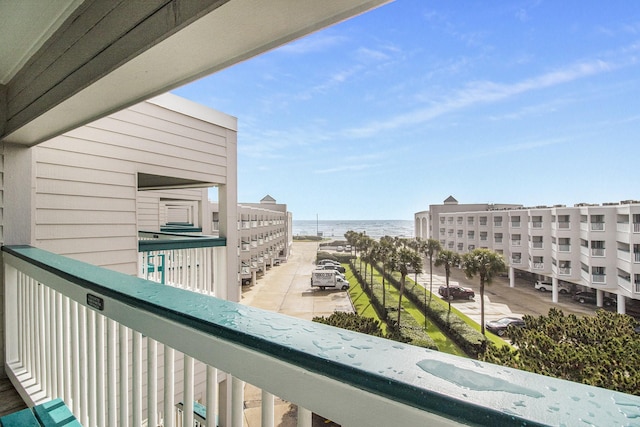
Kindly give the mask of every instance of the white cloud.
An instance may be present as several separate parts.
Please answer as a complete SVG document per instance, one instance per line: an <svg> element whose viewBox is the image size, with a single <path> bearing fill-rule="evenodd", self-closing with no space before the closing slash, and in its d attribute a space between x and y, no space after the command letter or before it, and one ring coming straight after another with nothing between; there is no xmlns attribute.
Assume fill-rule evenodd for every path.
<svg viewBox="0 0 640 427"><path fill-rule="evenodd" d="M427 122L445 114L453 112L479 104L496 102L528 92L571 82L582 78L607 72L617 67L600 59L595 61L578 63L564 68L514 83L497 83L489 81L472 82L463 89L456 91L448 97L440 100L427 107L392 117L388 119L367 124L361 127L345 130L346 135L356 138L361 137L368 137L380 132L391 130L406 126Z"/></svg>

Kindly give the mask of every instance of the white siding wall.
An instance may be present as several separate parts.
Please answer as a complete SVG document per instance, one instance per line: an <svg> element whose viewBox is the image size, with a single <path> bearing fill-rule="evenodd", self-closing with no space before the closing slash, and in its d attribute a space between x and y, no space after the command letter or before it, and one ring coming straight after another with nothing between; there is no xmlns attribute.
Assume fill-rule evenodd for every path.
<svg viewBox="0 0 640 427"><path fill-rule="evenodd" d="M145 102L72 131L35 147L35 203L36 209L34 246L129 274L136 274L138 225L158 229L160 209L154 210L158 195L140 197L137 180L138 173L143 173L192 181L201 187L226 183L227 162L226 146L229 129L149 102ZM206 192L197 188L190 194L202 197Z"/></svg>
<svg viewBox="0 0 640 427"><path fill-rule="evenodd" d="M159 218L160 212L160 202L159 198L149 191L138 191L137 195L138 217L138 230L149 231L159 231L161 222Z"/></svg>

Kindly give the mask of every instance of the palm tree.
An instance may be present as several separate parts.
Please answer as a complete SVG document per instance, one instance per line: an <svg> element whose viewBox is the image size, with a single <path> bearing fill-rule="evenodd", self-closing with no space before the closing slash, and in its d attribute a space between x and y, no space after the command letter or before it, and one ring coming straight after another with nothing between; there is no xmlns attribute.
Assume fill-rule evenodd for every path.
<svg viewBox="0 0 640 427"><path fill-rule="evenodd" d="M461 258L459 254L455 252L448 250L441 250L437 255L435 262L435 267L444 266L445 270L445 280L447 291L447 296L449 296L449 282L451 270L451 267L460 264ZM451 309L450 297L448 297L449 313Z"/></svg>
<svg viewBox="0 0 640 427"><path fill-rule="evenodd" d="M401 275L401 279L399 296L397 320L397 327L400 331L400 318L402 306L402 300L406 279L410 266L415 265L421 262L420 257L416 252L407 247L407 239L399 239L395 241L401 246L397 253L397 255L393 264L393 270L398 271Z"/></svg>
<svg viewBox="0 0 640 427"><path fill-rule="evenodd" d="M368 238L367 253L366 260L370 267L370 272L371 286L372 290L374 281L373 279L374 271L374 266L379 260L379 243L372 238ZM365 277L366 275L366 264L365 266Z"/></svg>
<svg viewBox="0 0 640 427"><path fill-rule="evenodd" d="M421 247L423 253L429 258L429 262L430 270L429 268L430 278L430 289L429 304L431 303L431 299L433 292L433 275L432 273L434 260L434 256L442 250L442 246L438 240L429 238ZM426 292L425 294L425 300L426 298Z"/></svg>
<svg viewBox="0 0 640 427"><path fill-rule="evenodd" d="M383 279L382 283L383 295L383 300L382 304L385 311L385 319L386 317L386 290L385 281L386 273L387 269L392 269L394 264L394 258L395 248L393 242L393 238L389 236L383 236L380 240L380 244L379 248L380 252L380 256L382 260L383 274L382 273Z"/></svg>
<svg viewBox="0 0 640 427"><path fill-rule="evenodd" d="M478 275L480 279L481 326L481 333L485 336L484 305L484 290L485 284L490 285L494 275L506 270L506 263L501 255L491 250L483 248L478 248L464 255L462 260L462 264L466 277L470 279Z"/></svg>

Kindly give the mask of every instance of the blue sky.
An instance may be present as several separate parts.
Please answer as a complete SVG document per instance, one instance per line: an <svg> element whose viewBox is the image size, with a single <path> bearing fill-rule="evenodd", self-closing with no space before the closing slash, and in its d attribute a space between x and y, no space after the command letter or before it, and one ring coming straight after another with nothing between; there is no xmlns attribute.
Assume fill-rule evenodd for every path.
<svg viewBox="0 0 640 427"><path fill-rule="evenodd" d="M611 202L640 197L640 1L445 1L399 0L172 91L178 95L238 117L238 202L258 202L266 193L288 206L295 219L413 219L413 214L452 195L461 203L521 203L527 206Z"/></svg>

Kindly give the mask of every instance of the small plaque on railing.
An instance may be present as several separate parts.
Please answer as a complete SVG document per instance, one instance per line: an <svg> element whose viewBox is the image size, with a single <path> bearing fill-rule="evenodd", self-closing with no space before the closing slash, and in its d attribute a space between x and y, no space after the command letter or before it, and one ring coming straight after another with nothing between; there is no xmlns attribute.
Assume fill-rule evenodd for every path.
<svg viewBox="0 0 640 427"><path fill-rule="evenodd" d="M102 311L104 310L104 302L103 298L91 294L87 294L87 305L97 310Z"/></svg>

